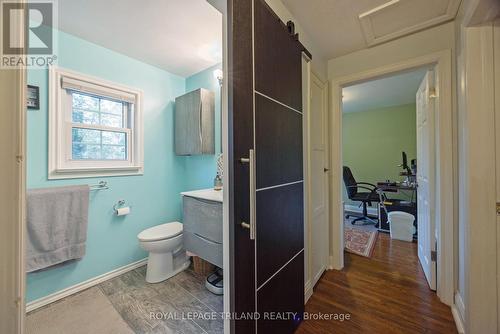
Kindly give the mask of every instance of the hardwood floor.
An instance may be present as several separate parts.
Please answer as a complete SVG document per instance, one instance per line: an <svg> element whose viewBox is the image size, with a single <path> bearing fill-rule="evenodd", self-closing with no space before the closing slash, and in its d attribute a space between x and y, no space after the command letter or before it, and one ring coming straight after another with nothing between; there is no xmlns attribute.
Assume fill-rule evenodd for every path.
<svg viewBox="0 0 500 334"><path fill-rule="evenodd" d="M306 305L306 313L329 313L350 314L350 320L304 320L296 333L406 333L458 333L449 307L441 303L435 293L429 289L417 257L417 244L391 240L388 234L379 233L372 258L366 258L345 252L345 268L341 271L326 271L314 289L314 293Z"/></svg>

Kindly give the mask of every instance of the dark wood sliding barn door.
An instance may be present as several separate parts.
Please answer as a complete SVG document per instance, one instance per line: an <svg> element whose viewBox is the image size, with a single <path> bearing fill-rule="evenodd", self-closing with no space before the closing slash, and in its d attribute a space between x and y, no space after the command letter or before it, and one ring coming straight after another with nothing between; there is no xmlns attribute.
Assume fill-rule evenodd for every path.
<svg viewBox="0 0 500 334"><path fill-rule="evenodd" d="M229 50L230 82L229 135L230 187L231 255L232 269L230 277L232 310L239 319L232 322L233 333L292 333L301 321L304 308L304 255L303 196L302 75L302 54L304 50L296 35L290 34L287 28L263 0L229 0ZM271 320L272 315L284 320ZM256 314L255 320L247 315Z"/></svg>

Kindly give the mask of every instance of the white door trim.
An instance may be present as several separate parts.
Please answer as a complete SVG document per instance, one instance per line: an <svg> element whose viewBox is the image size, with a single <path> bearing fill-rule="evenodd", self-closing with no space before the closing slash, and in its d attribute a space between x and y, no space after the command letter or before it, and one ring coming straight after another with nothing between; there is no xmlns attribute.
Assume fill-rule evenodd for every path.
<svg viewBox="0 0 500 334"><path fill-rule="evenodd" d="M494 89L499 87L494 81L492 67L497 67L492 63L498 59L497 52L494 48L495 27L490 26L500 11L500 2L490 0L472 0L463 2L457 20L456 28L457 32L457 105L460 135L459 140L459 178L460 182L459 197L459 225L457 229L463 236L458 249L462 257L459 266L461 276L455 299L454 314L466 333L496 333L500 327L500 309L498 305L500 298L500 290L498 286L498 270L500 266L498 243L500 239L500 231L497 226L500 220L495 214L495 186L491 176L495 174L498 182L498 168L495 172L495 138L498 138L494 123L499 124L494 109L499 106Z"/></svg>
<svg viewBox="0 0 500 334"><path fill-rule="evenodd" d="M223 184L229 184L229 174L230 162L228 157L229 147L229 127L228 110L229 106L228 101L228 87L229 68L228 61L229 57L228 42L228 35L230 32L230 27L228 27L228 1L222 0L209 0L209 2L217 8L222 13L222 28L223 70L224 78L222 82L221 93L221 116L222 122L221 126L222 136L222 143L221 141L223 156ZM231 271L230 250L230 212L229 207L230 196L229 191L223 191L223 265L227 273ZM232 308L231 301L231 281L227 279L223 288L223 310L225 314L229 314ZM224 317L224 322L223 333L228 334L231 332L231 325L229 317Z"/></svg>
<svg viewBox="0 0 500 334"><path fill-rule="evenodd" d="M0 262L1 266L0 275L0 333L20 334L24 333L25 311L25 263L24 252L26 175L25 163L26 159L25 129L26 125L26 69L0 69L0 102L1 106L0 119L0 150L1 154L0 163L0 185L0 211L2 215L0 226ZM20 19L18 23L18 42L20 46L24 44L25 29L24 20Z"/></svg>
<svg viewBox="0 0 500 334"><path fill-rule="evenodd" d="M313 287L311 277L311 265L312 261L311 250L311 208L310 201L311 197L310 184L311 177L310 164L310 133L309 129L310 125L310 113L311 85L312 75L311 64L303 55L302 60L302 78L303 82L302 87L303 121L303 164L304 182L303 186L304 194L304 285L305 283L304 292L305 296L304 303L308 303L307 302L313 293Z"/></svg>
<svg viewBox="0 0 500 334"><path fill-rule="evenodd" d="M493 94L494 96L495 119L496 161L496 202L500 204L500 135L498 135L498 130L500 130L500 17L494 22L493 28L494 60L494 82L495 90ZM497 275L497 331L500 327L500 279ZM496 240L497 264L496 271L500 268L500 245L500 229L497 228ZM496 221L496 226L500 226L500 215L497 214Z"/></svg>
<svg viewBox="0 0 500 334"><path fill-rule="evenodd" d="M25 70L8 70L2 69L0 73L0 100L2 106L0 116L0 148L1 152L0 175L0 209L2 213L0 228L0 261L1 265L0 278L0 333L23 333L24 324L25 294L24 235L25 231L24 225L25 217L25 163L26 159L25 140L25 115L26 111L25 98L25 91L20 87L26 87L26 79Z"/></svg>
<svg viewBox="0 0 500 334"><path fill-rule="evenodd" d="M498 328L497 317L497 284L491 283L498 280L497 263L494 259L497 252L497 220L495 208L496 186L494 180L496 172L495 167L495 109L494 75L492 71L494 64L493 23L486 23L476 27L465 27L463 33L463 59L464 73L461 79L463 92L461 110L464 123L460 125L465 129L463 136L464 145L462 153L466 159L461 165L464 176L464 200L465 207L461 219L464 230L464 286L465 291L461 291L465 307L464 322L466 333L497 333Z"/></svg>
<svg viewBox="0 0 500 334"><path fill-rule="evenodd" d="M425 66L435 66L437 80L436 85L438 95L437 108L437 115L438 126L436 140L437 167L436 176L436 220L438 261L437 294L443 303L451 305L453 301L454 283L454 211L453 154L452 79L452 54L449 49L366 71L334 79L331 88L331 115L330 124L331 144L330 151L332 171L330 187L331 191L330 201L331 207L331 216L330 220L331 232L331 260L330 267L338 270L344 267L343 247L342 168L342 88L349 85Z"/></svg>

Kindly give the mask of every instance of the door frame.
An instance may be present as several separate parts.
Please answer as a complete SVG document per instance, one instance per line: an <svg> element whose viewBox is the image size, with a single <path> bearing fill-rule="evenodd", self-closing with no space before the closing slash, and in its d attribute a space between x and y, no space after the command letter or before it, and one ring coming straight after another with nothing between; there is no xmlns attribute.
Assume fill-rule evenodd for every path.
<svg viewBox="0 0 500 334"><path fill-rule="evenodd" d="M229 185L229 171L230 165L228 155L230 149L229 144L229 116L228 112L229 104L228 96L229 92L229 67L228 63L229 57L228 49L229 23L228 13L229 1L223 0L206 0L220 11L222 15L222 45L223 59L222 63L223 77L221 91L221 144L223 155L223 184ZM228 273L231 269L230 252L231 251L230 244L230 191L223 191L223 266ZM226 279L223 288L223 310L224 314L229 314L231 309L231 280ZM231 333L231 323L229 317L224 317L223 322L223 333Z"/></svg>
<svg viewBox="0 0 500 334"><path fill-rule="evenodd" d="M494 94L495 118L495 134L500 128L500 57L496 56L494 62L494 82L495 90ZM496 202L500 204L500 136L495 135L496 157L495 163L496 165ZM493 25L493 41L494 55L499 55L500 55L500 18L497 18ZM499 308L500 300L500 281L497 277L497 329L500 328L500 306ZM496 242L497 250L497 271L500 267L500 259L498 255L500 252L500 230L497 228ZM496 222L496 226L499 226L500 222L500 216L497 212Z"/></svg>
<svg viewBox="0 0 500 334"><path fill-rule="evenodd" d="M0 224L0 244L2 248L0 255L0 261L2 268L0 275L0 287L7 287L7 290L0 290L0 333L6 332L14 334L21 334L25 333L26 309L25 297L26 291L25 252L26 189L26 161L27 157L26 142L26 101L27 69L0 69L0 104L2 108L0 115L0 137L1 171L8 171L0 174L0 183L4 186L0 187L0 208L8 222ZM223 81L222 88L221 116L222 120L222 145L224 152L229 152L228 127L228 54L228 35L230 31L228 15L228 10L231 0L206 0L222 13L223 21L223 72L226 77ZM230 267L229 226L229 192L225 191L223 195L223 238L224 242L223 253L224 267L229 271ZM224 315L230 314L230 281L226 280L224 287ZM18 44L23 45L26 34L24 20L18 22ZM225 157L223 164L223 184L229 184L229 160ZM230 333L230 317L224 316L224 333ZM12 113L3 113L3 110L12 110Z"/></svg>
<svg viewBox="0 0 500 334"><path fill-rule="evenodd" d="M0 276L0 286L8 288L0 291L0 332L19 333L24 333L25 307L25 277L24 238L25 230L24 226L25 216L26 173L25 166L26 162L25 135L25 90L21 88L26 87L26 69L8 70L2 69L0 75L0 83L2 111L0 115L0 132L2 156L0 182L3 186L0 192L0 210L4 214L0 228L0 243L2 247L0 254L0 263L2 263L2 272ZM9 109L10 113L2 112Z"/></svg>
<svg viewBox="0 0 500 334"><path fill-rule="evenodd" d="M330 240L331 255L330 260L330 269L341 270L344 266L343 213L342 162L342 88L347 86L422 67L434 66L436 75L436 88L438 95L436 102L437 121L438 125L436 129L436 160L437 164L436 177L436 200L435 211L437 242L437 294L443 303L449 305L453 304L455 258L454 249L454 214L454 183L453 172L454 164L453 141L452 54L451 50L444 50L419 57L334 79L331 84L330 152L332 171L330 186L330 225L331 229Z"/></svg>
<svg viewBox="0 0 500 334"><path fill-rule="evenodd" d="M2 107L0 114L0 147L1 151L0 168L0 182L3 186L0 191L0 208L4 219L0 225L0 244L2 248L0 255L0 261L2 268L0 275L0 286L7 289L0 289L0 332L7 332L15 334L24 334L25 320L25 249L24 245L26 205L26 91L27 69L0 69L0 103ZM19 45L23 45L26 34L24 21L23 17L18 21L17 36Z"/></svg>

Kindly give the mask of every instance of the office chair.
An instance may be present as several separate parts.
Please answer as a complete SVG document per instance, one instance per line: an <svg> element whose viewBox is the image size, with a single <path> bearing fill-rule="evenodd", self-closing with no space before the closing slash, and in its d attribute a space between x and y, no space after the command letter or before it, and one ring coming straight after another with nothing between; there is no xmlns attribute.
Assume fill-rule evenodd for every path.
<svg viewBox="0 0 500 334"><path fill-rule="evenodd" d="M373 224L378 225L378 221L369 217L368 218L367 205L371 205L372 202L379 203L380 199L379 195L377 192L378 188L374 185L369 183L363 182L357 182L352 173L349 167L345 166L343 168L343 179L346 189L348 197L351 201L361 202L363 207L362 216L355 219L351 222L354 226L358 221L366 221ZM360 191L360 189L368 190L366 191ZM346 215L346 218L349 218L349 215Z"/></svg>

